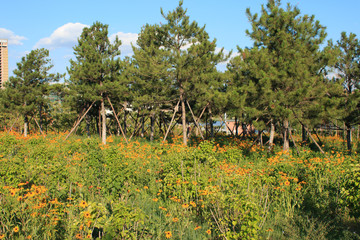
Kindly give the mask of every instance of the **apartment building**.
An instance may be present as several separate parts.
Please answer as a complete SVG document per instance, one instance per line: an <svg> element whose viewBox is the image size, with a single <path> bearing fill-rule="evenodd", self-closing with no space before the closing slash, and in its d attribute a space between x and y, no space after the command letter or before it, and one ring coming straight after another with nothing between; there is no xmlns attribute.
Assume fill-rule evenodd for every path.
<svg viewBox="0 0 360 240"><path fill-rule="evenodd" d="M8 40L6 39L0 39L0 87L2 88L4 87L4 83L7 81L9 76L8 71Z"/></svg>

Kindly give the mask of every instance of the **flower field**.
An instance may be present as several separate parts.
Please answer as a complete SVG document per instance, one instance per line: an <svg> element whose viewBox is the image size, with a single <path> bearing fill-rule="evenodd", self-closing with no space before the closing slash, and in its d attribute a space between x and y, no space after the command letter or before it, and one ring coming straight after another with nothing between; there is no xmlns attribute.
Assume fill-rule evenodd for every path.
<svg viewBox="0 0 360 240"><path fill-rule="evenodd" d="M299 146L299 152L283 152L276 145L273 152L246 141L225 137L210 142L193 139L189 147L183 146L177 137L165 143L156 142L150 143L141 139L131 141L128 145L120 137L107 138L108 145L101 145L99 139L74 137L65 141L63 134L36 135L26 138L14 133L0 133L0 239L189 239L359 239L360 193L360 176L359 159L357 155L349 156L341 152L343 144L340 139L329 137L323 139L326 154L322 154L307 144Z"/></svg>

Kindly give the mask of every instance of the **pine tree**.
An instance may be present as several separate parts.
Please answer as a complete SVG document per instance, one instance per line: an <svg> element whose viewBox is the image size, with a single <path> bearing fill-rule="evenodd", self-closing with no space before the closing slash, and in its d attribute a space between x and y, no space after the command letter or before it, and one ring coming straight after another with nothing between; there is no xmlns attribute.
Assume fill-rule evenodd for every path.
<svg viewBox="0 0 360 240"><path fill-rule="evenodd" d="M136 95L133 103L133 107L138 109L143 112L141 113L150 112L151 126L150 140L152 141L154 137L154 130L155 118L161 108L173 101L171 93L172 89L171 90L172 85L168 71L170 67L168 60L168 51L162 47L165 40L165 35L162 28L158 24L152 25L146 24L142 29L138 37L137 43L138 47L133 47L134 55L133 66L132 70L134 74L135 81L132 82L133 92Z"/></svg>
<svg viewBox="0 0 360 240"><path fill-rule="evenodd" d="M186 110L185 108L187 99L191 96L193 86L202 79L200 75L207 71L207 69L212 69L213 65L217 63L220 59L215 53L215 40L209 42L209 37L204 27L199 27L195 21L191 22L186 10L182 6L184 1L180 1L178 7L174 10L165 15L162 9L161 10L162 15L166 21L162 26L165 36L165 40L162 47L168 52L168 61L171 66L168 70L173 80L173 85L179 97L182 115L183 142L186 146L187 142L186 117ZM201 85L204 87L210 87L208 86Z"/></svg>
<svg viewBox="0 0 360 240"><path fill-rule="evenodd" d="M355 124L359 124L360 120L360 94L359 90L360 84L360 43L355 34L351 33L347 36L345 32L342 32L341 39L337 43L336 47L340 50L339 58L335 65L335 69L337 70L338 80L340 80L344 88L344 93L341 102L340 107L344 109L341 120L345 123L347 135L347 147L350 154L352 150L351 137L351 129Z"/></svg>
<svg viewBox="0 0 360 240"><path fill-rule="evenodd" d="M252 25L252 31L247 31L247 33L254 42L253 50L246 50L239 49L241 66L240 68L242 81L247 81L249 84L241 84L241 91L246 92L250 98L258 98L255 108L260 111L265 111L271 121L281 121L283 130L284 150L289 150L290 121L295 115L300 116L299 112L305 107L311 104L317 104L316 99L323 96L323 93L318 96L324 77L324 72L328 64L327 59L328 55L323 53L319 48L326 36L325 29L318 21L315 21L315 17L306 15L300 17L300 10L288 4L286 9L281 8L281 0L269 0L266 6L262 5L261 15L253 14L247 8L247 15Z"/></svg>
<svg viewBox="0 0 360 240"><path fill-rule="evenodd" d="M17 63L17 69L14 70L14 76L10 77L8 82L6 82L2 97L3 103L8 110L19 113L24 119L24 136L26 137L28 133L29 117L33 116L38 111L39 107L47 104L48 100L46 97L49 86L49 83L58 81L62 76L58 74L50 74L49 70L54 66L50 64L49 51L43 48L33 50L28 54L22 58L21 62Z"/></svg>
<svg viewBox="0 0 360 240"><path fill-rule="evenodd" d="M108 37L108 25L97 22L88 28L84 28L82 33L78 41L78 45L74 47L74 53L76 57L76 61L72 60L70 62L71 66L68 70L70 77L68 84L74 98L85 106L89 106L89 102L99 101L100 103L99 109L101 117L101 131L102 143L106 145L106 125L105 102L108 96L112 95L119 85L119 79L120 61L119 57L120 53L119 49L121 42L117 37L113 43L111 43Z"/></svg>

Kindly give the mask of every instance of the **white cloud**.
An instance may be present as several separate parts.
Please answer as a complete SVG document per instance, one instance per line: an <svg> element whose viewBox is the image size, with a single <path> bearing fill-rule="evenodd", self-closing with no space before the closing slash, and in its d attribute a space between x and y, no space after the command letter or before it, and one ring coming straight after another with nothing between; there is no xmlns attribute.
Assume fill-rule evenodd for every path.
<svg viewBox="0 0 360 240"><path fill-rule="evenodd" d="M109 38L112 43L115 39L117 35L119 39L120 40L121 40L123 46L131 46L131 43L135 45L138 38L138 34L134 33L129 33L117 32L119 33L112 34Z"/></svg>
<svg viewBox="0 0 360 240"><path fill-rule="evenodd" d="M11 45L23 45L22 40L26 40L27 38L22 36L16 35L11 31L7 29L3 28L0 28L0 38L4 39L8 39L8 44Z"/></svg>
<svg viewBox="0 0 360 240"><path fill-rule="evenodd" d="M114 34L112 34L109 38L112 43L115 39L117 35L120 41L121 39L121 43L122 43L120 47L121 53L121 55L126 56L131 56L133 53L131 45L132 43L135 47L136 46L136 42L138 38L138 34L134 33L128 33L118 32Z"/></svg>
<svg viewBox="0 0 360 240"><path fill-rule="evenodd" d="M227 69L227 65L230 61L233 58L240 55L239 54L237 51L232 51L232 52L228 60L227 61L221 62L217 65L217 69L222 72L223 72ZM229 55L230 51L226 49L223 49L223 53L225 56ZM215 52L218 53L220 52L222 48L218 47L216 47Z"/></svg>
<svg viewBox="0 0 360 240"><path fill-rule="evenodd" d="M58 28L48 37L40 39L35 45L34 48L40 48L42 47L52 49L64 47L66 48L70 48L76 45L78 37L80 36L84 27L88 27L89 26L84 24L78 23L68 23Z"/></svg>

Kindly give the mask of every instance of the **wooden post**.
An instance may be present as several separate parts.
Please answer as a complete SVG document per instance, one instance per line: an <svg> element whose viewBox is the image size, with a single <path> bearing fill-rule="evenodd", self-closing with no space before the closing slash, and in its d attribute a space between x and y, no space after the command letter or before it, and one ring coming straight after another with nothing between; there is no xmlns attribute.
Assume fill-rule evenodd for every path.
<svg viewBox="0 0 360 240"><path fill-rule="evenodd" d="M180 102L180 99L174 109L174 113L172 117L171 121L168 128L163 140L164 143L166 139L171 127L173 121L175 117L176 113L178 110L178 106Z"/></svg>
<svg viewBox="0 0 360 240"><path fill-rule="evenodd" d="M200 128L198 125L197 121L196 120L193 112L191 108L189 103L187 102L189 101L186 101L191 113L196 127L197 127L202 138L204 141L204 138Z"/></svg>
<svg viewBox="0 0 360 240"><path fill-rule="evenodd" d="M88 109L78 121L75 125L71 130L67 136L66 136L65 140L70 136L80 123L82 120L86 115L92 107L93 105L96 101L94 101L90 106Z"/></svg>
<svg viewBox="0 0 360 240"><path fill-rule="evenodd" d="M128 143L127 139L122 128L117 116L113 106L108 96L107 95L107 99L111 107L113 112L118 124L124 138L126 142L127 143Z"/></svg>
<svg viewBox="0 0 360 240"><path fill-rule="evenodd" d="M290 128L289 131L288 130L291 139L294 144L295 147L297 151L298 155L300 155L300 153L295 141L293 137Z"/></svg>
<svg viewBox="0 0 360 240"><path fill-rule="evenodd" d="M35 118L34 117L35 122L39 128L41 134L44 135L43 131L42 131L41 127Z"/></svg>

